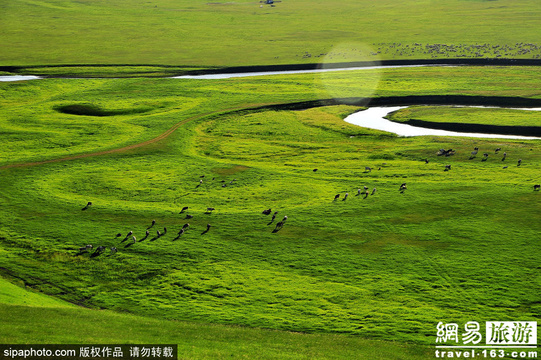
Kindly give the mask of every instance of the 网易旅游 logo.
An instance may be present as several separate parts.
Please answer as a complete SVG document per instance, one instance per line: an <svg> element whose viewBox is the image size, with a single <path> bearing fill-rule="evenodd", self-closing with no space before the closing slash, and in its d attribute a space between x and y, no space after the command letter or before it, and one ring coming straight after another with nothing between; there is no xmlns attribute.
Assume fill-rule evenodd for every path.
<svg viewBox="0 0 541 360"><path fill-rule="evenodd" d="M533 321L487 321L485 324L485 332L484 336L486 345L502 346L509 345L537 345L537 322ZM447 323L439 322L437 325L436 344L446 344L450 343L466 345L476 345L482 342L483 336L481 332L481 323L474 321L466 322L462 327L455 323Z"/></svg>

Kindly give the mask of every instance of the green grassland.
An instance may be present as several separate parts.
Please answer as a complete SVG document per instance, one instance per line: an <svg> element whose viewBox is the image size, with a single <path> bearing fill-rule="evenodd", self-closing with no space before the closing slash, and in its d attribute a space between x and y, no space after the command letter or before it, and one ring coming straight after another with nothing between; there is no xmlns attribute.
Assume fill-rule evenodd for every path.
<svg viewBox="0 0 541 360"><path fill-rule="evenodd" d="M275 7L263 6L257 1L213 2L196 2L192 0L114 1L14 0L0 3L0 35L1 43L0 65L115 64L145 64L211 66L259 65L338 62L389 59L472 58L517 58L540 59L541 45L539 41L538 20L541 16L541 4L534 0L499 0L495 1L467 0L382 1L360 0L325 1L321 0L280 1Z"/></svg>
<svg viewBox="0 0 541 360"><path fill-rule="evenodd" d="M494 124L508 126L540 126L541 122L541 112L537 111L529 111L509 109L479 108L448 107L442 106L414 106L394 113L388 118L394 121L401 122L406 122L411 119L421 119L425 121L436 122L449 122L451 118L454 123L493 125Z"/></svg>
<svg viewBox="0 0 541 360"><path fill-rule="evenodd" d="M10 136L1 148L0 217L0 268L4 276L29 288L84 307L136 314L142 318L85 310L47 310L37 317L59 330L58 338L45 337L38 329L25 340L71 342L80 321L99 321L87 339L99 339L105 326L121 329L133 321L133 337L119 334L118 341L145 339L195 344L180 349L187 359L237 354L247 346L253 355L259 350L248 344L255 336L257 344L275 343L281 356L299 351L298 358L378 358L370 352L390 346L379 358L430 358L423 346L434 346L436 323L499 320L539 320L540 310L539 234L541 230L539 194L531 188L540 181L541 141L424 137L404 138L347 124L341 119L362 107L343 105L292 110L260 106L350 96L466 95L541 98L538 68L436 68L432 67L318 75L311 74L223 80L125 79L68 80L60 78L2 85L1 132ZM39 311L12 304L0 307L11 325L0 328L0 340L19 342L34 324L21 320L23 311ZM146 145L114 153L25 166L14 165L93 153L133 145L147 141ZM508 158L468 159L474 146L493 154L497 147L508 153ZM79 247L88 244L118 247L117 253L78 252ZM212 336L200 338L205 331L226 336L227 349L218 350ZM261 211L270 208L279 214L273 224ZM451 158L436 155L440 148L457 150ZM365 186L378 189L374 195L355 195ZM284 228L274 233L275 223L288 215ZM176 232L188 221L191 227L179 238ZM463 113L449 110L446 115L453 121ZM82 114L65 113L66 106L75 106ZM508 123L502 116L494 116L494 123ZM351 353L352 348L367 346L369 350ZM399 185L406 182L409 189L400 193ZM124 239L131 230L138 240ZM177 327L184 335L168 335ZM80 210L90 200L94 204L86 210ZM147 326L161 329L146 334ZM239 328L207 324L243 325ZM399 344L413 344L410 352ZM473 118L478 109L467 109ZM167 235L155 236L166 227ZM323 346L312 348L322 338ZM287 331L317 334L298 335ZM274 358L271 349L264 356Z"/></svg>

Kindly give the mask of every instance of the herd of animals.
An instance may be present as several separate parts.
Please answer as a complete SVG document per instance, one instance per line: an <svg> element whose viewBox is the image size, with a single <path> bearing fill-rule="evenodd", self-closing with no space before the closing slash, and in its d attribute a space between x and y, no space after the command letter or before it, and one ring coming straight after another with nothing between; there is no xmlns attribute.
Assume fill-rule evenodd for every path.
<svg viewBox="0 0 541 360"><path fill-rule="evenodd" d="M126 243L123 248L127 248L138 242L137 238L133 233L133 231L129 231L119 243ZM368 197L376 194L377 189L375 188L370 192L368 187L364 185L363 189L357 189L357 196L364 195L364 200ZM447 157L455 155L456 151L452 149L440 149L435 155ZM276 223L273 233L276 233L283 228L289 216L284 216L282 220ZM190 227L190 223L185 223L179 231L173 241L178 239L187 232ZM163 227L163 231L157 229L154 236L150 241L154 241L167 234L167 227ZM106 251L108 247L102 246L98 246L90 255L94 257L100 255ZM79 255L92 251L94 248L92 244L88 244L79 248ZM145 236L139 240L143 241L149 238L151 229L156 225L156 221L152 220L151 225L146 229ZM475 159L479 152L479 148L475 147L470 156L469 160ZM278 211L274 211L270 221L267 225L271 225L277 217ZM402 194L407 188L407 183L402 183L399 187L399 190ZM272 209L264 209L261 214L268 216L272 213ZM210 231L212 225L209 223L201 234L203 235ZM86 211L92 206L92 202L88 202L81 210ZM115 254L118 250L115 245L110 248L110 255ZM481 161L487 161L490 153L484 152ZM532 187L534 191L540 191L541 184L536 184ZM206 210L206 214L210 214L216 209L209 206ZM346 192L341 200L345 202L350 194ZM334 195L334 202L340 199L341 193ZM501 161L506 161L508 153L504 152ZM180 214L185 213L189 208L186 206L181 209ZM444 171L451 171L451 165L445 165ZM192 219L194 215L186 214L185 220ZM522 163L522 159L518 159L516 166L520 167ZM502 148L497 148L493 153L499 154ZM365 172L371 172L373 168L365 167ZM200 178L197 188L203 184L203 180ZM117 233L116 238L122 238L123 233ZM227 186L224 179L222 187ZM425 163L429 163L429 159L424 159ZM509 166L503 166L504 170ZM232 184L235 179L229 183ZM318 169L313 170L315 173Z"/></svg>

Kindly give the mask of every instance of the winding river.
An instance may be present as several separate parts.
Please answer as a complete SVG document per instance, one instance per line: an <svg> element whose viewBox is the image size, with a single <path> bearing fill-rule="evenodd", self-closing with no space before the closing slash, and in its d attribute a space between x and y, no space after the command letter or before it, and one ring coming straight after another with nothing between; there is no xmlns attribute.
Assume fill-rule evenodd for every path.
<svg viewBox="0 0 541 360"><path fill-rule="evenodd" d="M390 113L408 107L406 106L397 106L393 107L371 107L366 110L355 113L347 117L345 121L352 124L366 128L384 131L407 137L414 136L453 136L483 138L508 139L521 139L525 140L540 139L539 137L527 136L492 134L464 132L458 132L420 127L390 121L384 118ZM279 75L313 73L335 71L341 71L362 70L392 68L434 66L454 66L441 64L435 65L425 64L423 65L371 66L361 67L336 68L322 69L300 70L258 72L232 73L197 75L188 75L171 77L174 79L195 79L210 80L273 75ZM32 80L38 80L44 78L31 75L15 75L11 76L0 76L0 82L6 82ZM526 111L541 111L541 108L529 108L527 109L519 109Z"/></svg>
<svg viewBox="0 0 541 360"><path fill-rule="evenodd" d="M392 112L402 109L407 108L407 106L398 106L396 107L371 107L366 110L354 113L345 118L346 122L367 128L389 132L402 136L410 137L411 136L455 136L481 138L514 139L522 139L529 140L541 138L537 137L510 135L493 134L473 133L457 132L413 126L406 124L391 121L383 118ZM526 109L523 108L515 110L534 111L541 111L541 108L530 108Z"/></svg>

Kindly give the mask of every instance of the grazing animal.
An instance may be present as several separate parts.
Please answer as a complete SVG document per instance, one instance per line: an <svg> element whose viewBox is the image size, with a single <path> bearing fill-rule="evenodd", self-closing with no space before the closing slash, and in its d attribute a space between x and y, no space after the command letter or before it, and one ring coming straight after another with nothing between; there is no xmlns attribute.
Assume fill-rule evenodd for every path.
<svg viewBox="0 0 541 360"><path fill-rule="evenodd" d="M182 229L184 230L189 228L191 226L189 225L191 224L187 223L183 225Z"/></svg>
<svg viewBox="0 0 541 360"><path fill-rule="evenodd" d="M405 183L401 184L399 190L402 191L406 190L407 189L407 185L408 184Z"/></svg>
<svg viewBox="0 0 541 360"><path fill-rule="evenodd" d="M211 224L207 224L207 228L206 231L208 232L210 230L211 226Z"/></svg>
<svg viewBox="0 0 541 360"><path fill-rule="evenodd" d="M227 184L223 183L225 184L222 184L223 189L224 188L227 187Z"/></svg>
<svg viewBox="0 0 541 360"><path fill-rule="evenodd" d="M497 148L496 150L495 148L495 153L499 153L497 152L501 151L501 148Z"/></svg>
<svg viewBox="0 0 541 360"><path fill-rule="evenodd" d="M427 164L429 163L429 160L427 159L424 160L426 165Z"/></svg>
<svg viewBox="0 0 541 360"><path fill-rule="evenodd" d="M95 251L100 253L104 251L105 249L106 251L106 247L104 246L100 246L96 249L97 250Z"/></svg>
<svg viewBox="0 0 541 360"><path fill-rule="evenodd" d="M476 147L475 146L474 151L471 152L470 160L474 158L475 158L476 154L477 155L479 149L480 148Z"/></svg>
<svg viewBox="0 0 541 360"><path fill-rule="evenodd" d="M285 223L287 221L288 217L289 216L284 216L283 220L282 218L282 223Z"/></svg>
<svg viewBox="0 0 541 360"><path fill-rule="evenodd" d="M200 178L204 178L205 176L206 175L201 175Z"/></svg>
<svg viewBox="0 0 541 360"><path fill-rule="evenodd" d="M349 194L347 193L346 193L342 201L345 201L347 198Z"/></svg>
<svg viewBox="0 0 541 360"><path fill-rule="evenodd" d="M373 169L367 166L365 167L365 171L369 172L373 171L371 170Z"/></svg>
<svg viewBox="0 0 541 360"><path fill-rule="evenodd" d="M203 184L203 180L201 178L199 182L201 184Z"/></svg>
<svg viewBox="0 0 541 360"><path fill-rule="evenodd" d="M276 218L276 214L275 212L272 216L271 221L268 223L271 224Z"/></svg>
<svg viewBox="0 0 541 360"><path fill-rule="evenodd" d="M163 235L165 235L167 233L167 229L165 226L164 229Z"/></svg>
<svg viewBox="0 0 541 360"><path fill-rule="evenodd" d="M340 194L336 194L338 195L335 195L334 200L335 202L340 196Z"/></svg>
<svg viewBox="0 0 541 360"><path fill-rule="evenodd" d="M160 231L158 229L157 231L157 236L160 237L162 235Z"/></svg>
<svg viewBox="0 0 541 360"><path fill-rule="evenodd" d="M283 227L284 223L281 221L277 223L275 229L274 228L273 233L275 233L281 229Z"/></svg>
<svg viewBox="0 0 541 360"><path fill-rule="evenodd" d="M216 209L212 207L208 207L207 210L208 214L209 213L215 210Z"/></svg>
<svg viewBox="0 0 541 360"><path fill-rule="evenodd" d="M123 235L121 233L117 233L116 237L120 237Z"/></svg>
<svg viewBox="0 0 541 360"><path fill-rule="evenodd" d="M183 207L180 213L182 213L187 210L188 210L188 206L184 206L186 207Z"/></svg>
<svg viewBox="0 0 541 360"><path fill-rule="evenodd" d="M507 153L505 152L504 151L502 161L504 161L506 159Z"/></svg>
<svg viewBox="0 0 541 360"><path fill-rule="evenodd" d="M117 252L117 248L116 247L112 247L110 248L111 254L113 254Z"/></svg>
<svg viewBox="0 0 541 360"><path fill-rule="evenodd" d="M133 235L132 240L133 238L133 243L136 243L137 240L135 235L134 237Z"/></svg>
<svg viewBox="0 0 541 360"><path fill-rule="evenodd" d="M539 184L537 184L533 186L534 191L539 191L541 187L541 185Z"/></svg>
<svg viewBox="0 0 541 360"><path fill-rule="evenodd" d="M317 169L313 169L313 172L315 172L319 170L316 168Z"/></svg>
<svg viewBox="0 0 541 360"><path fill-rule="evenodd" d="M357 195L355 196L359 196L361 193L361 189L359 188L357 192Z"/></svg>
<svg viewBox="0 0 541 360"><path fill-rule="evenodd" d="M443 171L449 171L451 169L451 165L445 165L445 170Z"/></svg>
<svg viewBox="0 0 541 360"><path fill-rule="evenodd" d="M180 229L178 233L179 236L183 235L185 231L184 229Z"/></svg>
<svg viewBox="0 0 541 360"><path fill-rule="evenodd" d="M266 209L268 210L264 210L262 213L265 215L269 215L271 213L271 209Z"/></svg>
<svg viewBox="0 0 541 360"><path fill-rule="evenodd" d="M88 209L92 204L92 202L88 202L85 207L82 208L83 211Z"/></svg>
<svg viewBox="0 0 541 360"><path fill-rule="evenodd" d="M452 149L444 150L446 149L440 149L437 153L438 156L445 156L447 157L455 154L455 151Z"/></svg>
<svg viewBox="0 0 541 360"><path fill-rule="evenodd" d="M376 192L376 188L374 188L371 194L372 195L374 195Z"/></svg>
<svg viewBox="0 0 541 360"><path fill-rule="evenodd" d="M92 249L92 245L88 244L90 245L86 245L79 248L79 251L82 251L80 252Z"/></svg>
<svg viewBox="0 0 541 360"><path fill-rule="evenodd" d="M133 231L129 231L127 235L125 236L127 237L131 236L133 233Z"/></svg>
<svg viewBox="0 0 541 360"><path fill-rule="evenodd" d="M504 166L503 169L507 169L508 167L509 166Z"/></svg>
<svg viewBox="0 0 541 360"><path fill-rule="evenodd" d="M187 214L186 217L186 219L192 219L193 217L193 215L191 215Z"/></svg>
<svg viewBox="0 0 541 360"><path fill-rule="evenodd" d="M523 160L519 159L517 165L518 166L520 166L522 161Z"/></svg>

